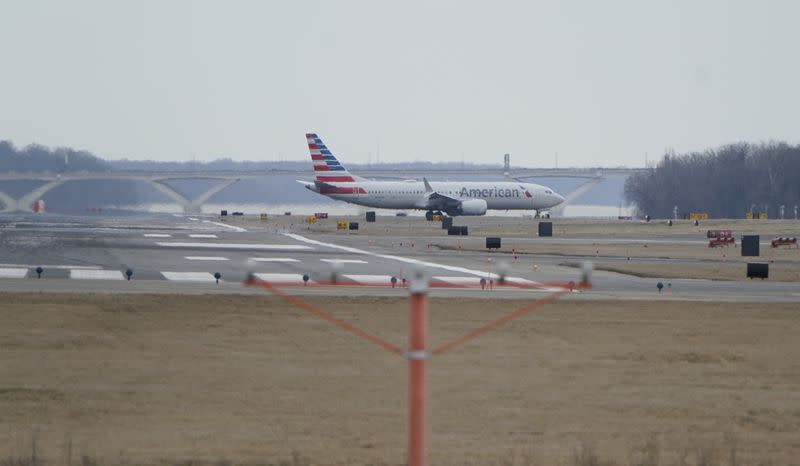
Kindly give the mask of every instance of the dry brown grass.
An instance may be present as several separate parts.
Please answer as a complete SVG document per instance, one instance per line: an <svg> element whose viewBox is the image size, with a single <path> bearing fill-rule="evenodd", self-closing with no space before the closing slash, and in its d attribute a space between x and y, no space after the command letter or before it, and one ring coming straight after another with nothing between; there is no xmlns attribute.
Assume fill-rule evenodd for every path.
<svg viewBox="0 0 800 466"><path fill-rule="evenodd" d="M214 464L220 461L235 464L403 464L405 445L406 364L402 358L372 347L273 298L261 296L224 296L0 294L0 458L28 458L32 434L39 440L39 457L48 464L62 464L68 444L76 465L84 458L103 464ZM430 362L430 464L605 464L575 461L583 445L591 445L586 457L613 464L652 464L652 452L657 450L659 464L727 464L732 437L740 464L793 464L800 455L800 323L795 305L562 301ZM394 298L309 298L337 315L403 345L407 320L407 301ZM431 302L432 344L443 343L521 303L508 301L444 299Z"/></svg>
<svg viewBox="0 0 800 466"><path fill-rule="evenodd" d="M800 248L777 248L761 247L761 257L742 257L739 247L709 248L706 243L678 243L674 244L656 243L599 243L588 240L583 243L564 243L556 241L550 243L545 240L535 243L515 242L513 238L505 240L500 252L511 253L514 249L518 254L537 255L582 256L601 259L609 257L624 258L629 257L633 260L640 258L651 259L696 259L721 262L745 262L775 260L796 263L800 262ZM458 241L462 250L486 251L484 238L463 238ZM432 244L442 249L455 250L456 246L452 241L434 242Z"/></svg>
<svg viewBox="0 0 800 466"><path fill-rule="evenodd" d="M741 234L761 234L765 239L774 236L800 236L800 222L789 220L784 221L774 220L767 221L735 220L730 219L701 221L699 226L695 226L691 220L677 220L671 227L661 220L647 223L639 221L602 220L578 218L553 218L545 221L553 221L554 235L558 237L585 237L589 236L609 238L654 237L676 235L704 239L707 229L732 229L738 238ZM438 222L428 222L422 217L379 217L375 223L366 223L363 216L337 216L311 224L305 223L303 218L296 216L276 216L265 222L261 222L252 217L243 219L228 218L229 223L242 225L249 229L294 229L321 233L352 234L348 231L336 231L336 219L359 222L361 228L356 234L375 236L400 235L423 236L447 236ZM479 216L475 217L458 217L453 221L458 225L468 225L472 234L481 236L536 237L540 220L520 217Z"/></svg>
<svg viewBox="0 0 800 466"><path fill-rule="evenodd" d="M665 279L703 279L741 281L749 280L746 276L746 264L741 262L708 264L672 264L668 263L656 264L646 264L594 261L594 270L616 272L641 277L647 277ZM768 281L800 282L800 266L770 265ZM581 268L581 264L574 262L566 262L559 265Z"/></svg>

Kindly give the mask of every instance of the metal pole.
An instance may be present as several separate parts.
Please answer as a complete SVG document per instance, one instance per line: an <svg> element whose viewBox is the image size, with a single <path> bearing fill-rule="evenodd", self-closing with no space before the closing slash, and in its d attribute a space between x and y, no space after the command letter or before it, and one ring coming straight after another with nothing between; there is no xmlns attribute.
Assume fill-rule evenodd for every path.
<svg viewBox="0 0 800 466"><path fill-rule="evenodd" d="M429 357L426 346L428 325L427 306L427 282L420 272L415 275L411 282L410 289L409 348L407 355L409 362L409 431L408 466L426 466L425 448L426 426L426 361Z"/></svg>

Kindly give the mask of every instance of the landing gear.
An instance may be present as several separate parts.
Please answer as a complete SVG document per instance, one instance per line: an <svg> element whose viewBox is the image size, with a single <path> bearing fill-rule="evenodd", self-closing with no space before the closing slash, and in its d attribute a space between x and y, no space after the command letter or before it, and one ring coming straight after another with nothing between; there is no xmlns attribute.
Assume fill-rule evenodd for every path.
<svg viewBox="0 0 800 466"><path fill-rule="evenodd" d="M442 212L440 211L427 211L425 215L426 220L428 221L432 221L434 216L435 215L442 216Z"/></svg>
<svg viewBox="0 0 800 466"><path fill-rule="evenodd" d="M550 218L550 214L549 212L545 212L543 213L538 210L536 210L535 213L534 218L543 218L548 219Z"/></svg>

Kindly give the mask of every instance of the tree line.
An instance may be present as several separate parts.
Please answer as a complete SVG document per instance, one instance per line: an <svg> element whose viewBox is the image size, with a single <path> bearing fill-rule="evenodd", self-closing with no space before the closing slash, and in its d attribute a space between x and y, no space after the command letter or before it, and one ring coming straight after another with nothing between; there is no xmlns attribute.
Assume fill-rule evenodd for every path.
<svg viewBox="0 0 800 466"><path fill-rule="evenodd" d="M68 148L59 148L51 149L34 143L18 150L11 141L0 141L0 172L48 172L59 173L77 171L107 171L111 169L108 163L87 151L79 151Z"/></svg>
<svg viewBox="0 0 800 466"><path fill-rule="evenodd" d="M624 191L626 200L634 205L641 216L648 215L655 218L672 217L676 205L680 215L691 212L704 212L715 218L743 218L746 212L766 212L770 218L778 218L780 206L785 205L785 218L793 218L795 205L800 204L800 146L777 142L758 144L738 143L704 151L679 154L668 152L656 166L630 176L626 181Z"/></svg>
<svg viewBox="0 0 800 466"><path fill-rule="evenodd" d="M87 151L61 147L53 149L34 143L18 150L11 141L0 141L0 172L18 172L23 173L44 172L57 173L81 171L102 172L115 170L134 171L250 171L285 170L311 171L311 161L306 154L297 155L300 160L266 161L239 161L228 158L221 158L211 161L164 161L142 160L105 160ZM429 169L433 170L454 169L480 170L485 169L498 169L502 166L498 164L480 164L456 162L441 162L415 161L413 162L396 162L373 164L346 163L346 166L358 169L380 168L385 169Z"/></svg>

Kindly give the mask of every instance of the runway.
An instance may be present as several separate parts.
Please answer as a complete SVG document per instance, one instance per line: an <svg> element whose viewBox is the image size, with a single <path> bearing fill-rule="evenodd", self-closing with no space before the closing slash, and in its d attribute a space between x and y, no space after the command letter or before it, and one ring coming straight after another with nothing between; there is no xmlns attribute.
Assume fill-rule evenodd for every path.
<svg viewBox="0 0 800 466"><path fill-rule="evenodd" d="M263 293L261 289L244 287L242 283L250 272L265 280L295 283L291 293L334 295L404 295L406 290L389 286L393 276L399 285L415 270L423 270L432 284L472 284L474 289L436 288L431 293L437 296L471 296L496 299L541 296L548 288L539 291L506 289L484 290L474 287L481 278L496 278L501 262L510 280L541 283L580 281L580 270L559 265L566 260L583 261L583 257L545 255L514 261L511 254L444 250L427 247L424 235L383 235L379 241L365 233L354 232L345 234L311 232L300 222L284 225L280 228L248 228L219 221L216 217L157 215L122 217L61 217L49 215L0 216L0 291L115 293ZM800 301L800 291L796 283L753 281L670 280L668 291L659 293L655 285L658 280L595 270L592 276L593 290L570 293L569 299L638 299L736 301ZM334 277L339 286L317 286L315 282L327 282ZM302 286L304 274L309 278L308 286ZM42 268L41 278L37 278L37 266Z"/></svg>

